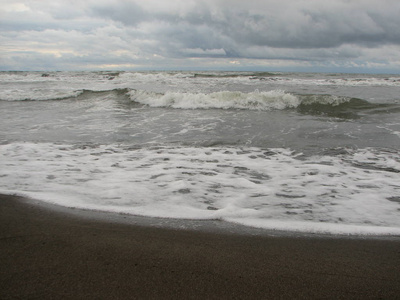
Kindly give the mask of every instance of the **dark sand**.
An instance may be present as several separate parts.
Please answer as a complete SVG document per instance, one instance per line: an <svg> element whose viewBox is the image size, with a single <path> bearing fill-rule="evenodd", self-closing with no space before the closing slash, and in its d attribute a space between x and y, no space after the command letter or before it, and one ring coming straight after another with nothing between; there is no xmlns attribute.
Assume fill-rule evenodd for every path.
<svg viewBox="0 0 400 300"><path fill-rule="evenodd" d="M18 197L0 195L0 299L228 299L400 299L400 238L383 239L300 237L279 237L235 235L198 231L166 229L101 221L97 219L85 219L69 214L49 210L41 206L30 204Z"/></svg>

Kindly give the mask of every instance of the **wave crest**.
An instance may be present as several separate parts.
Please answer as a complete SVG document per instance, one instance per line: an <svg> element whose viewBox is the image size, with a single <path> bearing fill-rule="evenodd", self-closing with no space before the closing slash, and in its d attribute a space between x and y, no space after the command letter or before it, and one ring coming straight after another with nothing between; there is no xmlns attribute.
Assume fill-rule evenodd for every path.
<svg viewBox="0 0 400 300"><path fill-rule="evenodd" d="M86 99L97 96L101 94L108 93L113 93L119 95L126 95L129 90L125 88L115 88L117 89L105 90L91 90L87 89L73 90L45 90L41 89L31 90L29 93L25 91L12 91L7 94L7 92L3 92L1 96L0 101L52 101L57 100L80 99Z"/></svg>
<svg viewBox="0 0 400 300"><path fill-rule="evenodd" d="M374 104L362 99L348 97L342 96L338 96L326 94L319 94L315 95L301 95L301 105L296 109L301 113L315 115L323 115L333 117L349 119L359 118L358 113L363 110L373 109L385 105L379 104Z"/></svg>
<svg viewBox="0 0 400 300"><path fill-rule="evenodd" d="M276 90L265 92L254 91L249 93L226 91L215 92L207 94L203 93L187 93L175 92L157 93L140 90L132 90L129 92L130 100L153 107L167 107L185 109L236 109L259 110L280 110L288 108L296 108L301 104L300 99L294 95L280 90Z"/></svg>
<svg viewBox="0 0 400 300"><path fill-rule="evenodd" d="M301 112L306 112L323 113L340 110L371 108L372 104L365 100L348 97L325 94L301 95L296 95L280 90L276 90L261 92L257 90L249 93L230 91L224 91L209 93L171 92L159 93L142 90L131 90L127 93L132 101L152 107L165 107L181 109L233 109L256 110L264 111L290 109L297 109Z"/></svg>

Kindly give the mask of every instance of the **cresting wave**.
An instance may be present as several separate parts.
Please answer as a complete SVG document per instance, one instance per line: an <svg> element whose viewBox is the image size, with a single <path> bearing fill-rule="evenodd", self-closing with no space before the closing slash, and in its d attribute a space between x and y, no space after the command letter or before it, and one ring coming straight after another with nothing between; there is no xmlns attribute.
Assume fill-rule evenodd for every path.
<svg viewBox="0 0 400 300"><path fill-rule="evenodd" d="M257 91L248 93L229 91L223 91L206 94L204 93L186 93L176 92L156 93L137 90L133 90L128 93L133 101L153 107L165 107L185 109L236 109L265 110L295 108L300 104L299 98L294 95L279 90L275 90L266 92L261 92Z"/></svg>
<svg viewBox="0 0 400 300"><path fill-rule="evenodd" d="M73 82L77 83L86 82L111 82L124 83L146 81L160 82L163 81L170 82L178 80L193 80L197 82L201 82L205 80L208 82L215 80L225 82L237 82L248 83L256 81L269 82L279 84L329 86L333 85L346 86L400 86L400 78L396 75L377 75L372 76L364 74L327 74L323 76L312 73L306 73L302 74L294 73L270 72L172 72L163 71L159 72L140 72L118 71L112 72L108 71L86 72L14 72L0 72L0 81L5 82L58 82L69 83Z"/></svg>
<svg viewBox="0 0 400 300"><path fill-rule="evenodd" d="M339 110L348 109L363 109L374 108L381 105L373 104L361 99L326 94L296 95L280 90L244 92L234 91L223 91L208 93L197 93L168 91L164 93L159 93L151 91L122 88L118 88L110 90L67 90L63 91L57 90L35 90L30 92L30 98L23 94L3 94L1 101L53 101L73 99L75 100L96 99L100 96L114 95L119 99L129 99L133 102L151 107L159 107L179 109L233 109L266 111L290 109L297 109L302 113L324 113L328 114L335 113Z"/></svg>
<svg viewBox="0 0 400 300"><path fill-rule="evenodd" d="M348 107L366 107L373 106L369 102L361 99L331 95L296 95L279 90L275 90L263 92L257 90L249 93L230 91L223 91L205 94L206 93L188 93L174 92L158 93L141 90L130 90L128 93L132 101L152 107L164 107L182 109L238 109L268 111L271 110L279 110L302 107L305 108L320 106L339 107L345 106Z"/></svg>
<svg viewBox="0 0 400 300"><path fill-rule="evenodd" d="M6 93L4 90L1 96L0 101L47 101L62 100L75 99L80 100L98 96L98 95L107 93L112 94L126 95L130 90L126 88L117 88L110 90L91 90L87 89L71 90L60 90L42 89L38 89L27 91L23 91L19 92L15 91Z"/></svg>
<svg viewBox="0 0 400 300"><path fill-rule="evenodd" d="M22 91L14 90L3 90L0 95L0 101L41 101L58 100L62 100L71 98L75 98L84 93L84 90L75 90L43 89L32 89L28 90L20 90Z"/></svg>

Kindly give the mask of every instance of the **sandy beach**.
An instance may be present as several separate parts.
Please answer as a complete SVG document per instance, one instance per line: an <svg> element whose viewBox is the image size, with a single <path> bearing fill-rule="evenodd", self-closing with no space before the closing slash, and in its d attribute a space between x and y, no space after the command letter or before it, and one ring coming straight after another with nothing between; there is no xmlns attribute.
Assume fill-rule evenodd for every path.
<svg viewBox="0 0 400 300"><path fill-rule="evenodd" d="M103 221L93 218L85 218L54 211L32 204L20 197L0 195L0 202L0 250L0 299L323 299L400 299L400 238L385 239L264 236L237 235L225 233L158 228Z"/></svg>

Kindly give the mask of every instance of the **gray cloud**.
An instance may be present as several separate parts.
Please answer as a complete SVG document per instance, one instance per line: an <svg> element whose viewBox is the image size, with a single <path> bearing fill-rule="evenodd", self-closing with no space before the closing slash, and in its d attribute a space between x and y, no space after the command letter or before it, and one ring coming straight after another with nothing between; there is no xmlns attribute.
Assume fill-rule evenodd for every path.
<svg viewBox="0 0 400 300"><path fill-rule="evenodd" d="M139 24L147 20L154 19L150 12L147 12L134 2L120 1L115 5L111 3L110 4L96 5L90 9L93 15L99 17L113 20L129 26L134 26Z"/></svg>
<svg viewBox="0 0 400 300"><path fill-rule="evenodd" d="M116 1L104 0L72 1L22 1L15 4L0 0L2 12L2 30L0 34L2 53L1 69L12 68L12 61L24 60L27 66L39 65L39 61L47 61L48 67L77 67L83 64L101 68L105 65L133 65L145 68L153 66L170 66L171 62L187 65L183 60L190 58L201 58L201 63L212 66L231 67L230 60L234 60L235 64L245 63L255 65L249 60L256 59L262 65L268 66L269 61L274 65L279 65L308 62L305 66L334 66L358 64L366 66L369 61L395 70L400 68L400 62L393 53L400 50L400 2L396 0L342 0L332 1L280 0L258 1L220 0L184 1L180 0Z"/></svg>
<svg viewBox="0 0 400 300"><path fill-rule="evenodd" d="M187 35L178 36L181 26L197 27L202 26L229 40L233 40L239 44L276 47L301 48L320 48L335 47L349 43L359 43L373 46L382 43L400 43L400 33L398 29L400 25L400 1L321 1L317 2L287 1L282 1L280 6L275 5L271 7L266 5L256 12L248 9L232 8L229 1L221 2L219 7L210 7L201 2L184 15L173 12L153 12L147 11L134 2L128 3L114 4L110 7L94 8L97 12L101 11L101 15L129 26L151 21L161 21L176 29L175 35L172 31L170 37L182 41L191 40ZM192 34L196 35L200 33L193 30ZM249 8L253 7L250 0Z"/></svg>

